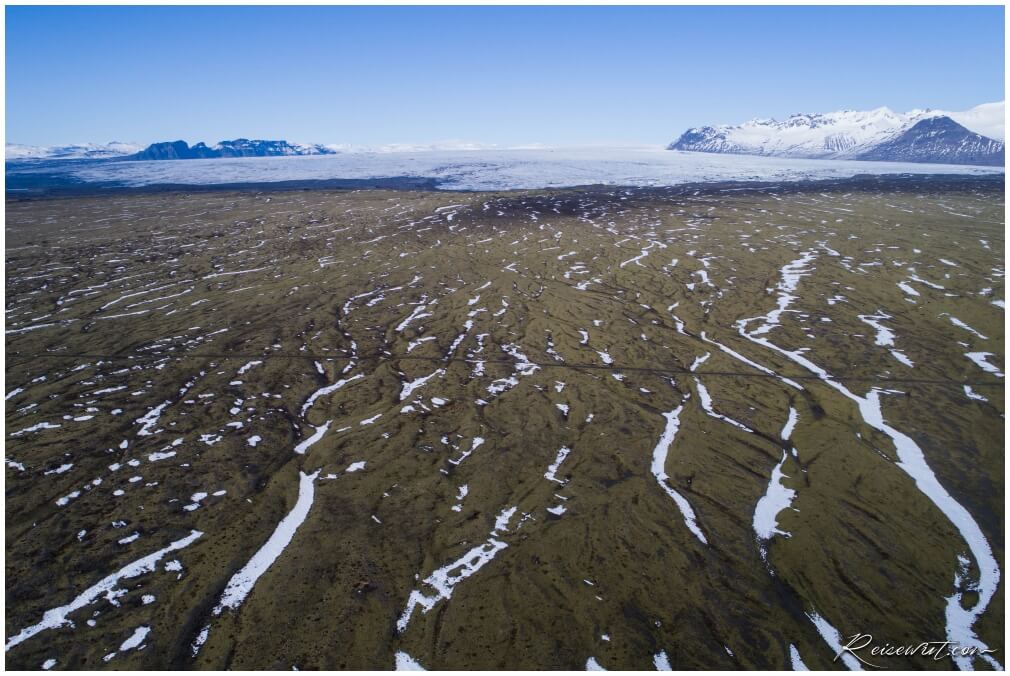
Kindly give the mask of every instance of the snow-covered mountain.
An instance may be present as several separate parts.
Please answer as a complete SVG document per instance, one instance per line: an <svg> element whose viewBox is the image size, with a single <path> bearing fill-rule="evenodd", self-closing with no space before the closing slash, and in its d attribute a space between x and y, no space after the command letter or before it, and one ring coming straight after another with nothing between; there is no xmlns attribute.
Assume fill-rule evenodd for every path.
<svg viewBox="0 0 1010 676"><path fill-rule="evenodd" d="M998 141L1005 141L1005 101L983 104L964 112L933 111L939 116L946 116L973 132Z"/></svg>
<svg viewBox="0 0 1010 676"><path fill-rule="evenodd" d="M7 160L47 159L87 159L119 157L133 154L141 150L144 146L136 144L117 142L113 142L105 144L77 144L58 146L36 146L7 143L5 150L5 156Z"/></svg>
<svg viewBox="0 0 1010 676"><path fill-rule="evenodd" d="M1004 165L1004 143L973 132L946 116L923 119L898 135L859 155L861 160L983 165Z"/></svg>
<svg viewBox="0 0 1010 676"><path fill-rule="evenodd" d="M200 142L191 147L184 141L155 143L125 159L152 160L203 159L213 158L294 156L334 154L335 150L319 144L308 145L292 143L282 140L252 140L241 138L228 141L221 141L212 147Z"/></svg>
<svg viewBox="0 0 1010 676"><path fill-rule="evenodd" d="M771 119L755 119L740 125L708 126L690 129L667 148L675 150L819 159L858 159L994 165L1003 163L1003 102L980 105L963 113L927 109L898 114L885 107L869 111L843 111L819 114L796 114L783 121ZM932 124L936 120L946 120L948 123ZM915 144L915 150L902 145Z"/></svg>

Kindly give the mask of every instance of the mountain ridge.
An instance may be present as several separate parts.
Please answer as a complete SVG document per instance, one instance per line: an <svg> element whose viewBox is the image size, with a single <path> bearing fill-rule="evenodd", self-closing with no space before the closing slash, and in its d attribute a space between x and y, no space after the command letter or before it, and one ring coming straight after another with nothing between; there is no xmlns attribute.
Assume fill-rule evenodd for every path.
<svg viewBox="0 0 1010 676"><path fill-rule="evenodd" d="M221 141L212 147L201 141L190 147L186 141L160 142L154 143L139 152L120 158L126 160L171 160L252 157L298 156L336 154L336 151L319 144L306 145L288 142L284 140L239 139Z"/></svg>
<svg viewBox="0 0 1010 676"><path fill-rule="evenodd" d="M916 110L901 114L884 107L868 111L838 111L829 113L795 114L782 121L771 119L754 119L739 125L702 126L689 129L666 148L673 150L813 159L857 159L875 161L906 161L928 163L1003 165L1004 142L967 128L963 122L1002 136L1002 103L982 105L962 113L928 110Z"/></svg>

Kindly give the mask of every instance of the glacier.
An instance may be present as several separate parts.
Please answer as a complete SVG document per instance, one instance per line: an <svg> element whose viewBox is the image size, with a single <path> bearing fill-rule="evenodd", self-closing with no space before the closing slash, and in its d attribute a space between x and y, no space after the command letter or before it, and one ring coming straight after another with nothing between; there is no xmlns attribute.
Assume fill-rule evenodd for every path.
<svg viewBox="0 0 1010 676"><path fill-rule="evenodd" d="M783 182L788 181L849 178L856 175L919 174L1003 174L1003 167L767 157L670 151L661 146L583 147L540 149L366 152L325 155L237 158L172 161L106 161L35 164L7 163L8 187L13 179L80 182L108 187L138 188L161 185L196 186L322 181L340 179L418 178L432 180L440 190L497 190L555 188L594 185L657 187L706 182L737 181Z"/></svg>

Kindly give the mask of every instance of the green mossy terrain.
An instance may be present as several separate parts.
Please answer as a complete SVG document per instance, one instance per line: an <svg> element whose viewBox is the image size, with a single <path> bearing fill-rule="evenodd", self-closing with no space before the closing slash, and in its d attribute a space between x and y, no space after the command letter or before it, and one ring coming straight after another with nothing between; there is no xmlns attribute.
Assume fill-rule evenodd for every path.
<svg viewBox="0 0 1010 676"><path fill-rule="evenodd" d="M832 382L863 398L875 390L887 425L910 437L941 484L979 526L1002 573L1004 567L1004 309L1004 206L1001 180L882 179L788 186L451 193L402 191L171 192L6 202L6 666L34 670L50 659L66 669L390 669L401 650L428 669L583 669L590 657L608 669L652 669L660 651L674 668L790 669L792 648L809 668L843 668L810 617L816 612L845 636L864 631L894 645L946 639L945 609L960 573L964 608L974 605L978 565L962 533L901 466L893 439L872 426ZM239 606L215 612L229 581L261 548L299 499L299 473L318 472L307 517ZM106 576L195 532L203 535L68 615L71 622L10 645L11 639ZM779 535L758 538L754 514L778 464L792 503L776 514ZM1004 664L1003 581L973 629ZM424 578L482 546L495 551L441 597ZM760 338L805 358L831 375L831 383L785 354L748 338L736 322L752 331L784 302L787 308ZM680 407L661 485L651 466L670 413ZM888 668L953 668L950 660L890 657ZM141 647L119 649L138 627L151 628ZM691 505L702 543L668 489ZM435 601L404 617L413 590ZM325 432L301 454L294 449L325 425ZM988 352L989 373L965 355ZM799 416L788 440L782 437L791 408ZM866 316L894 334L889 346ZM799 272L794 291L784 290L790 269Z"/></svg>

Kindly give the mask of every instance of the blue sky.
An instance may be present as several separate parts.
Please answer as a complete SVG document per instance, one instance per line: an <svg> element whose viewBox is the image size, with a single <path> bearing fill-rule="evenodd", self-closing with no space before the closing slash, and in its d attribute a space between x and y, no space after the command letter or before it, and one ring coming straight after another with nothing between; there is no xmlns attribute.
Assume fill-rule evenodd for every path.
<svg viewBox="0 0 1010 676"><path fill-rule="evenodd" d="M413 143L457 140L501 144L667 143L689 126L839 109L869 109L885 105L899 111L928 107L957 110L1004 98L1003 7L275 7L6 7L6 141L33 144L180 139L212 142L237 136L354 144Z"/></svg>

